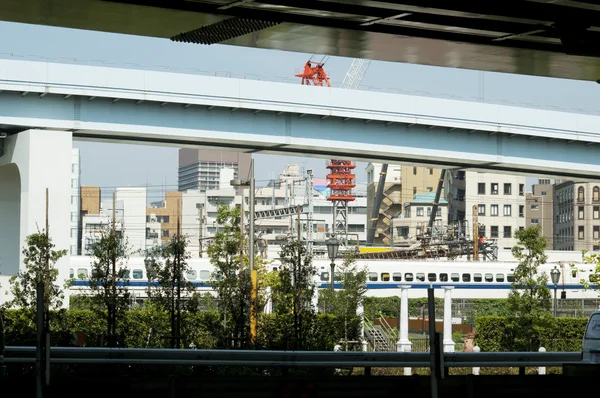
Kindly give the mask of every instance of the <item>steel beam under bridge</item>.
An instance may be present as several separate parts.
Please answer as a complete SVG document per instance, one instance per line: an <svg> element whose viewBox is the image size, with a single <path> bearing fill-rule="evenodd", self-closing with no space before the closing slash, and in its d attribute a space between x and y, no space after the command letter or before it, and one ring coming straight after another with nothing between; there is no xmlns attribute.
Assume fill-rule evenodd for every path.
<svg viewBox="0 0 600 398"><path fill-rule="evenodd" d="M0 129L12 132L33 128L71 131L75 139L188 147L207 147L273 154L286 154L328 158L339 157L358 160L452 168L588 180L600 178L600 158L598 154L600 117L595 116L435 98L310 87L286 84L145 71L33 62L0 60Z"/></svg>

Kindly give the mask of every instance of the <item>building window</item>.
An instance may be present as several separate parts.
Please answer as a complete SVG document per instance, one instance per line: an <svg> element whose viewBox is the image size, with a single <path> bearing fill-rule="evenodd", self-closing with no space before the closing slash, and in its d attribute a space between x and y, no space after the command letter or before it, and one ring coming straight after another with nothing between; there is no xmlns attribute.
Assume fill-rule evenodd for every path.
<svg viewBox="0 0 600 398"><path fill-rule="evenodd" d="M600 219L600 206L594 206L593 209L593 218L596 219Z"/></svg>
<svg viewBox="0 0 600 398"><path fill-rule="evenodd" d="M547 192L545 191L541 191L541 196L547 196Z"/></svg>
<svg viewBox="0 0 600 398"><path fill-rule="evenodd" d="M593 226L593 238L594 240L598 240L600 237L600 226Z"/></svg>
<svg viewBox="0 0 600 398"><path fill-rule="evenodd" d="M512 184L510 183L504 183L504 195L511 195L512 193Z"/></svg>
<svg viewBox="0 0 600 398"><path fill-rule="evenodd" d="M498 205L491 205L490 208L490 215L493 216L498 216Z"/></svg>
<svg viewBox="0 0 600 398"><path fill-rule="evenodd" d="M511 226L504 226L504 238L511 238L512 236L512 230Z"/></svg>
<svg viewBox="0 0 600 398"><path fill-rule="evenodd" d="M578 188L578 192L577 201L580 202L584 202L585 198L584 189L584 187L580 187Z"/></svg>
<svg viewBox="0 0 600 398"><path fill-rule="evenodd" d="M414 196L417 192L417 188L415 187L413 187L413 194Z"/></svg>
<svg viewBox="0 0 600 398"><path fill-rule="evenodd" d="M532 218L531 220L531 224L535 225L539 224L539 219L535 218Z"/></svg>
<svg viewBox="0 0 600 398"><path fill-rule="evenodd" d="M578 206L578 219L582 220L583 218L584 220L584 207L582 206Z"/></svg>
<svg viewBox="0 0 600 398"><path fill-rule="evenodd" d="M421 217L424 216L424 208L422 207L417 207L417 214L415 214L419 217L420 215Z"/></svg>
<svg viewBox="0 0 600 398"><path fill-rule="evenodd" d="M483 216L485 215L485 204L479 204L478 207L478 215Z"/></svg>
<svg viewBox="0 0 600 398"><path fill-rule="evenodd" d="M433 168L429 168L429 174L432 175L433 175Z"/></svg>
<svg viewBox="0 0 600 398"><path fill-rule="evenodd" d="M169 231L170 230L165 229L161 230L161 236L164 238L168 238L169 236Z"/></svg>
<svg viewBox="0 0 600 398"><path fill-rule="evenodd" d="M525 184L519 184L519 196L524 196Z"/></svg>
<svg viewBox="0 0 600 398"><path fill-rule="evenodd" d="M512 214L512 206L510 205L504 205L504 216L511 216Z"/></svg>
<svg viewBox="0 0 600 398"><path fill-rule="evenodd" d="M485 194L485 183L478 183L478 194L483 195Z"/></svg>
<svg viewBox="0 0 600 398"><path fill-rule="evenodd" d="M524 207L526 206L522 205L519 205L519 217L524 217Z"/></svg>
<svg viewBox="0 0 600 398"><path fill-rule="evenodd" d="M499 232L499 227L497 226L491 226L491 237L494 238L498 238Z"/></svg>
<svg viewBox="0 0 600 398"><path fill-rule="evenodd" d="M432 192L433 190L433 188L432 187L428 187L425 189L429 192Z"/></svg>
<svg viewBox="0 0 600 398"><path fill-rule="evenodd" d="M593 189L593 201L600 201L600 188L597 186L596 185Z"/></svg>
<svg viewBox="0 0 600 398"><path fill-rule="evenodd" d="M578 238L579 240L583 240L585 236L584 231L584 226L579 226L578 229Z"/></svg>
<svg viewBox="0 0 600 398"><path fill-rule="evenodd" d="M77 188L77 180L75 179L71 179L71 188Z"/></svg>
<svg viewBox="0 0 600 398"><path fill-rule="evenodd" d="M486 227L484 226L480 226L478 230L478 237L482 238L486 236Z"/></svg>
<svg viewBox="0 0 600 398"><path fill-rule="evenodd" d="M491 183L491 194L496 195L498 194L498 183Z"/></svg>
<svg viewBox="0 0 600 398"><path fill-rule="evenodd" d="M417 173L417 167L413 167L413 175L416 175Z"/></svg>

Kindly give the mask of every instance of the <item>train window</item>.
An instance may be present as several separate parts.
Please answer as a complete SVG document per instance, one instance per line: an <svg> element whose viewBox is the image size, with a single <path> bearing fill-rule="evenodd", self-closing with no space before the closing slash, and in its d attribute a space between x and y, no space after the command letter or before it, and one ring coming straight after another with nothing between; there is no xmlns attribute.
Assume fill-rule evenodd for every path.
<svg viewBox="0 0 600 398"><path fill-rule="evenodd" d="M504 274L496 274L496 282L504 282Z"/></svg>
<svg viewBox="0 0 600 398"><path fill-rule="evenodd" d="M417 273L416 275L416 279L419 281L424 282L425 280L425 274L423 273Z"/></svg>
<svg viewBox="0 0 600 398"><path fill-rule="evenodd" d="M514 282L514 274L507 274L507 282L511 282L510 283Z"/></svg>
<svg viewBox="0 0 600 398"><path fill-rule="evenodd" d="M480 273L475 273L473 277L474 282L482 282L482 274Z"/></svg>
<svg viewBox="0 0 600 398"><path fill-rule="evenodd" d="M320 277L321 281L329 281L329 272L322 272Z"/></svg>
<svg viewBox="0 0 600 398"><path fill-rule="evenodd" d="M448 280L448 274L446 273L441 273L439 277L440 277L440 281L443 282L447 282Z"/></svg>
<svg viewBox="0 0 600 398"><path fill-rule="evenodd" d="M402 275L403 274L399 273L396 272L392 274L392 277L393 281L399 282L402 281Z"/></svg>
<svg viewBox="0 0 600 398"><path fill-rule="evenodd" d="M197 271L193 270L189 270L186 274L186 278L189 280L196 280L197 278Z"/></svg>
<svg viewBox="0 0 600 398"><path fill-rule="evenodd" d="M381 273L381 280L384 281L390 281L390 274L388 273Z"/></svg>
<svg viewBox="0 0 600 398"><path fill-rule="evenodd" d="M377 273L371 272L369 273L368 274L368 280L371 281L376 281L378 280L378 276Z"/></svg>
<svg viewBox="0 0 600 398"><path fill-rule="evenodd" d="M70 274L69 278L74 278L74 270L75 269L71 268L69 270L69 276Z"/></svg>
<svg viewBox="0 0 600 398"><path fill-rule="evenodd" d="M470 282L471 280L471 275L467 273L463 273L465 274L462 274L462 281L465 282Z"/></svg>
<svg viewBox="0 0 600 398"><path fill-rule="evenodd" d="M206 270L200 270L200 280L202 281L206 281L210 280L210 271Z"/></svg>
<svg viewBox="0 0 600 398"><path fill-rule="evenodd" d="M128 269L124 269L123 271L123 275L122 278L125 279L129 279L130 277L130 271Z"/></svg>
<svg viewBox="0 0 600 398"><path fill-rule="evenodd" d="M486 273L485 276L485 281L488 282L493 282L493 274L491 273Z"/></svg>
<svg viewBox="0 0 600 398"><path fill-rule="evenodd" d="M334 281L342 281L343 277L342 279L342 273L338 272L335 272L334 275Z"/></svg>
<svg viewBox="0 0 600 398"><path fill-rule="evenodd" d="M452 273L451 276L451 280L454 282L458 282L459 280L459 274L457 273Z"/></svg>
<svg viewBox="0 0 600 398"><path fill-rule="evenodd" d="M143 270L141 269L133 269L132 276L133 274L133 279L143 279Z"/></svg>
<svg viewBox="0 0 600 398"><path fill-rule="evenodd" d="M405 276L405 281L410 282L412 282L414 277L412 273L405 273L404 278Z"/></svg>
<svg viewBox="0 0 600 398"><path fill-rule="evenodd" d="M437 275L434 273L428 273L427 278L428 276L428 281L431 282L435 282L437 279Z"/></svg>
<svg viewBox="0 0 600 398"><path fill-rule="evenodd" d="M84 268L78 268L77 271L77 275L79 279L87 279L88 277L88 270Z"/></svg>

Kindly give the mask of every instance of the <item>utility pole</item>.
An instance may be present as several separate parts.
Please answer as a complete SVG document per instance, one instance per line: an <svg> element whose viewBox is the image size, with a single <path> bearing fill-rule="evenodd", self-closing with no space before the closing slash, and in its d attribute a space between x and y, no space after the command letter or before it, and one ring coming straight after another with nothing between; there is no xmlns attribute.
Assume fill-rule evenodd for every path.
<svg viewBox="0 0 600 398"><path fill-rule="evenodd" d="M202 250L203 230L203 205L201 204L197 204L199 215L199 242L198 240L199 246L199 250L198 255L199 253L199 258L202 258Z"/></svg>
<svg viewBox="0 0 600 398"><path fill-rule="evenodd" d="M177 223L176 246L176 291L177 295L176 306L176 326L175 330L176 342L176 347L180 349L181 345L180 327L181 319L181 278L182 274L181 259L182 244L181 243L181 223L180 219L181 211L181 199L177 199Z"/></svg>
<svg viewBox="0 0 600 398"><path fill-rule="evenodd" d="M479 236L478 209L478 205L474 204L472 208L473 224L472 229L473 227L473 261L478 261L478 245L479 239L478 241Z"/></svg>
<svg viewBox="0 0 600 398"><path fill-rule="evenodd" d="M254 342L257 331L256 307L257 293L258 286L257 285L257 273L254 269L255 253L255 187L254 164L254 159L251 159L250 170L251 174L250 179L249 195L250 199L249 218L249 263L251 282L250 313L250 336L251 342Z"/></svg>
<svg viewBox="0 0 600 398"><path fill-rule="evenodd" d="M114 191L112 199L112 227L111 232L115 247L111 254L111 283L112 297L110 306L107 308L108 312L109 331L110 335L109 338L110 346L116 346L116 294L117 296L116 287L116 252L119 246L119 243L117 239L116 228L116 191Z"/></svg>

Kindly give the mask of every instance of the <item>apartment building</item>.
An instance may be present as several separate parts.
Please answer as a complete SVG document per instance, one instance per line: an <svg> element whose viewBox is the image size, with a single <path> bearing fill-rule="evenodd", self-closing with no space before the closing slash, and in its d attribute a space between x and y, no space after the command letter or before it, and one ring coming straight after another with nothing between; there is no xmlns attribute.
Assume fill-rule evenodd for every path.
<svg viewBox="0 0 600 398"><path fill-rule="evenodd" d="M187 227L181 226L182 202L182 192L166 192L165 199L159 203L155 203L150 207L146 208L146 246L169 242L177 234L178 224L178 219L180 224L179 226L181 234L187 234Z"/></svg>
<svg viewBox="0 0 600 398"><path fill-rule="evenodd" d="M479 236L496 239L498 248L512 248L518 241L512 236L516 230L525 228L526 223L525 214L525 190L526 178L521 176L515 176L499 174L472 172L468 170L465 175L465 206L466 218L473 226L473 205L477 210L479 229Z"/></svg>
<svg viewBox="0 0 600 398"><path fill-rule="evenodd" d="M553 220L554 250L596 251L600 250L600 183L576 183L572 181L566 181L554 186L553 205L554 215Z"/></svg>
<svg viewBox="0 0 600 398"><path fill-rule="evenodd" d="M91 213L83 215L82 220L81 249L81 255L92 255L93 244L99 241L102 235L102 231L105 231L112 226L114 213L115 231L121 239L125 236L123 231L124 219L124 205L123 201L116 201L113 214L113 200L103 200L100 205L98 213ZM89 187L93 189L98 187Z"/></svg>
<svg viewBox="0 0 600 398"><path fill-rule="evenodd" d="M203 150L187 148L181 148L179 154L178 190L183 191L192 190L203 191L222 188L226 188L230 185L221 186L220 181L220 170L224 168L234 169L234 178L238 178L245 179L249 178L251 154L239 152L232 152L213 150Z"/></svg>
<svg viewBox="0 0 600 398"><path fill-rule="evenodd" d="M547 240L546 250L553 250L553 186L549 180L540 180L540 183L532 185L532 192L526 192L526 199L525 213L526 219L526 227L540 225L542 230L542 234Z"/></svg>
<svg viewBox="0 0 600 398"><path fill-rule="evenodd" d="M403 203L412 201L415 194L419 194L436 191L440 177L441 169L412 166L393 165L389 164L385 181L383 198L379 210L379 214L374 234L373 246L389 246L391 232L390 227L392 218L399 217L403 210ZM382 163L369 163L366 168L367 174L367 210L368 228L371 228L371 220L375 203L380 174L382 167ZM444 194L442 190L442 199Z"/></svg>
<svg viewBox="0 0 600 398"><path fill-rule="evenodd" d="M78 230L78 256L84 253L82 242L84 229L83 223L83 218L87 215L96 215L100 214L101 208L101 191L100 187L90 186L80 186L80 193L79 198L80 202L79 211L79 224L80 226Z"/></svg>

